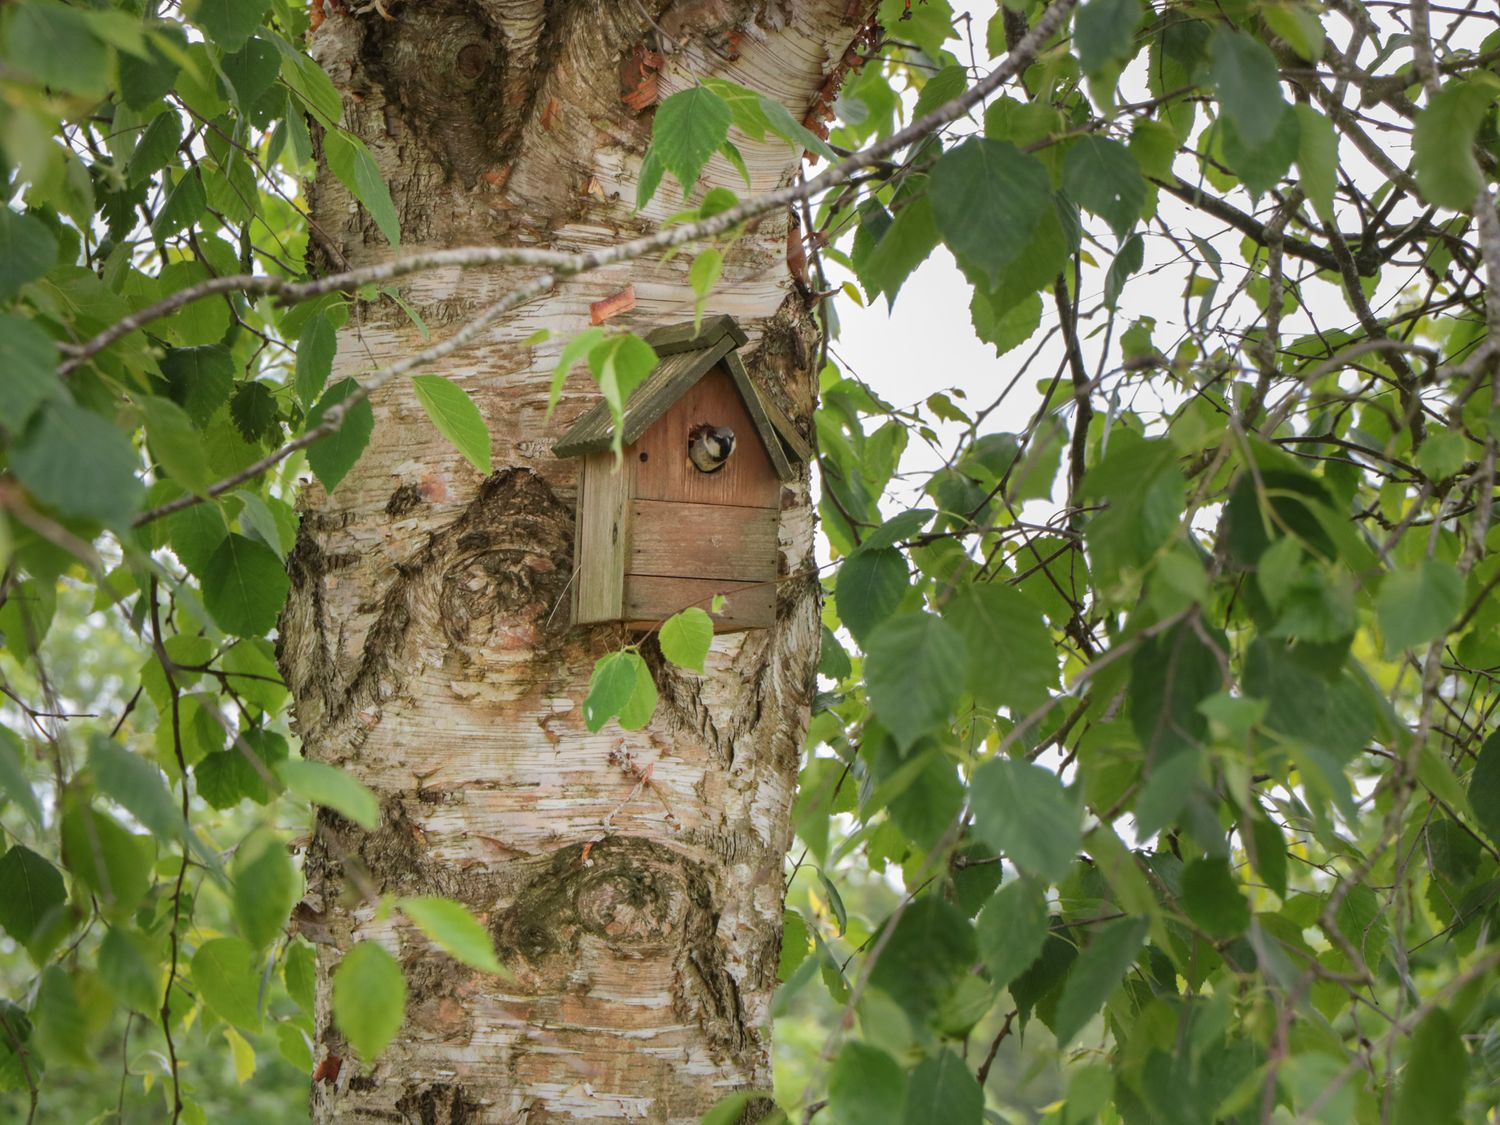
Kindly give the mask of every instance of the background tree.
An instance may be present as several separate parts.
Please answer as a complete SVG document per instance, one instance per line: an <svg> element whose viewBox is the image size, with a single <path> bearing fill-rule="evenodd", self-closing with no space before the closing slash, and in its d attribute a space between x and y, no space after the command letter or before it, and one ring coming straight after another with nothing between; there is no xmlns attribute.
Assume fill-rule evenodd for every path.
<svg viewBox="0 0 1500 1125"><path fill-rule="evenodd" d="M983 26L942 2L437 3L116 5L19 0L0 11L0 133L9 205L0 215L0 507L3 517L0 923L10 942L0 1014L0 1087L30 1119L249 1120L311 1080L313 1116L423 1121L698 1118L763 1119L980 1122L985 1111L1069 1121L1483 1120L1496 1103L1500 756L1495 739L1494 376L1500 234L1493 197L1500 32L1492 13L1427 4L1074 0L1007 5ZM617 410L656 358L635 334L712 308L741 318L756 380L817 437L823 553L814 556L810 485L786 498L776 628L710 643L691 612L657 638L565 625L574 480L549 444L601 391ZM1006 359L987 402L914 376L911 406L886 402L832 356L836 301L889 301L941 245L971 284L973 330ZM770 1017L792 1031L771 1101Z"/></svg>

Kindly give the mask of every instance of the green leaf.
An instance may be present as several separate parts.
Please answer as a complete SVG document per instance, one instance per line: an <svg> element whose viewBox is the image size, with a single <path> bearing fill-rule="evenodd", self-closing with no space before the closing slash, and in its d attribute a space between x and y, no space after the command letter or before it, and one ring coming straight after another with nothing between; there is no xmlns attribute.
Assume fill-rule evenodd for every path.
<svg viewBox="0 0 1500 1125"><path fill-rule="evenodd" d="M707 161L726 142L732 118L730 107L716 94L701 85L671 95L658 106L654 118L650 151L679 182L685 195L691 191Z"/></svg>
<svg viewBox="0 0 1500 1125"><path fill-rule="evenodd" d="M655 683L649 668L637 652L625 653L634 678L631 693L617 715L619 724L624 730L637 730L645 726L654 713L658 698Z"/></svg>
<svg viewBox="0 0 1500 1125"><path fill-rule="evenodd" d="M169 791L158 767L152 762L127 750L112 739L96 733L91 740L89 763L100 791L129 812L162 841L181 838L184 830L182 810Z"/></svg>
<svg viewBox="0 0 1500 1125"><path fill-rule="evenodd" d="M319 439L307 449L307 462L327 492L332 493L357 462L367 446L374 427L374 415L367 396L353 405L344 416L337 430ZM353 378L346 378L331 386L310 413L307 422L307 430L315 429L331 409L359 390L359 385Z"/></svg>
<svg viewBox="0 0 1500 1125"><path fill-rule="evenodd" d="M1092 76L1102 73L1107 68L1122 68L1130 59L1135 51L1134 36L1143 14L1138 0L1089 0L1078 8L1074 23L1074 46L1085 74Z"/></svg>
<svg viewBox="0 0 1500 1125"><path fill-rule="evenodd" d="M902 1125L978 1125L982 1122L985 1100L983 1090L964 1062L951 1050L943 1049L923 1060L910 1074Z"/></svg>
<svg viewBox="0 0 1500 1125"><path fill-rule="evenodd" d="M927 1021L947 997L969 976L978 953L972 925L960 909L939 896L930 894L918 898L903 913L870 974L869 983L896 1001L916 1025Z"/></svg>
<svg viewBox="0 0 1500 1125"><path fill-rule="evenodd" d="M1058 653L1041 611L1026 595L999 581L963 585L943 609L944 618L952 622L965 637L968 656L967 686L982 707L1008 707L1018 718L1043 705L1058 685Z"/></svg>
<svg viewBox="0 0 1500 1125"><path fill-rule="evenodd" d="M1500 846L1500 731L1491 734L1484 742L1468 781L1468 796L1470 805L1480 826L1493 842Z"/></svg>
<svg viewBox="0 0 1500 1125"><path fill-rule="evenodd" d="M1057 775L1029 762L996 758L980 766L973 774L971 798L977 835L1023 870L1055 883L1066 876L1081 846L1080 811L1075 797L1067 792Z"/></svg>
<svg viewBox="0 0 1500 1125"><path fill-rule="evenodd" d="M1218 656L1202 637L1205 632L1186 620L1165 632L1146 639L1131 657L1131 681L1128 695L1131 724L1147 756L1147 762L1154 766L1177 754L1201 749L1208 730L1207 719L1199 709L1201 703L1223 687Z"/></svg>
<svg viewBox="0 0 1500 1125"><path fill-rule="evenodd" d="M426 896L401 898L398 906L422 931L427 937L456 959L481 971L503 976L510 976L496 957L491 937L483 925L461 904L446 898Z"/></svg>
<svg viewBox="0 0 1500 1125"><path fill-rule="evenodd" d="M279 422L279 411L273 392L262 382L253 380L239 383L236 387L229 408L231 421L239 435L251 445L282 437L282 431Z"/></svg>
<svg viewBox="0 0 1500 1125"><path fill-rule="evenodd" d="M1065 1048L1099 1010L1118 986L1139 952L1146 937L1149 922L1141 918L1126 918L1101 926L1070 970L1057 1005L1053 1028L1059 1049Z"/></svg>
<svg viewBox="0 0 1500 1125"><path fill-rule="evenodd" d="M1460 471L1468 458L1469 444L1463 433L1445 429L1436 429L1426 437L1417 455L1417 462L1423 473L1433 481L1442 481L1454 476Z"/></svg>
<svg viewBox="0 0 1500 1125"><path fill-rule="evenodd" d="M89 21L82 12L54 0L22 0L13 4L5 28L5 55L7 68L30 74L39 86L46 86L57 92L96 96L105 92L108 69L108 53L105 45L94 33Z"/></svg>
<svg viewBox="0 0 1500 1125"><path fill-rule="evenodd" d="M872 296L877 293L885 294L890 307L911 273L927 259L940 240L931 200L926 194L909 201L898 210L873 247L858 260L857 268L861 282Z"/></svg>
<svg viewBox="0 0 1500 1125"><path fill-rule="evenodd" d="M335 330L326 313L319 312L308 319L299 337L296 350L294 385L298 400L308 406L314 404L323 392L330 374L337 346Z"/></svg>
<svg viewBox="0 0 1500 1125"><path fill-rule="evenodd" d="M578 363L584 361L590 353L605 337L604 329L597 327L591 327L580 332L571 338L563 349L552 375L548 409L549 416L559 399L567 377Z"/></svg>
<svg viewBox="0 0 1500 1125"><path fill-rule="evenodd" d="M177 113L163 112L153 118L138 143L126 166L126 180L132 187L144 183L172 161L182 140L181 121Z"/></svg>
<svg viewBox="0 0 1500 1125"><path fill-rule="evenodd" d="M624 407L634 390L656 367L658 358L654 350L642 339L631 332L601 339L588 350L588 364L614 419L614 447L619 451L621 440L620 433Z"/></svg>
<svg viewBox="0 0 1500 1125"><path fill-rule="evenodd" d="M151 224L152 237L158 242L163 242L178 232L194 227L207 205L207 197L199 169L195 167L189 169L179 177Z"/></svg>
<svg viewBox="0 0 1500 1125"><path fill-rule="evenodd" d="M261 543L237 534L229 534L216 550L201 577L204 604L220 627L226 632L246 636L256 636L269 632L274 626L291 587L284 567L276 553Z"/></svg>
<svg viewBox="0 0 1500 1125"><path fill-rule="evenodd" d="M236 367L230 352L221 343L172 349L161 360L160 367L169 387L172 398L183 407L194 423L200 427L205 426L214 413L227 401L234 382Z"/></svg>
<svg viewBox="0 0 1500 1125"><path fill-rule="evenodd" d="M256 30L271 7L271 0L198 0L191 12L193 18L204 30L215 44L225 51L238 51Z"/></svg>
<svg viewBox="0 0 1500 1125"><path fill-rule="evenodd" d="M155 1017L159 1012L162 997L158 990L158 952L137 934L123 926L116 925L108 928L100 944L98 958L100 977L119 1000L138 1013Z"/></svg>
<svg viewBox="0 0 1500 1125"><path fill-rule="evenodd" d="M626 652L615 652L598 659L590 679L589 690L582 706L582 712L589 730L597 733L612 716L618 715L633 694L635 686L635 672Z"/></svg>
<svg viewBox="0 0 1500 1125"><path fill-rule="evenodd" d="M340 129L333 129L324 134L324 153L329 169L367 210L381 232L393 248L400 246L400 228L399 217L388 188L374 159L362 140Z"/></svg>
<svg viewBox="0 0 1500 1125"><path fill-rule="evenodd" d="M1288 172L1300 153L1300 117L1291 106L1285 105L1269 139L1258 145L1247 144L1232 117L1221 120L1221 147L1224 160L1235 173L1239 175L1244 186L1253 196L1260 196L1271 190Z"/></svg>
<svg viewBox="0 0 1500 1125"><path fill-rule="evenodd" d="M1119 239L1124 239L1136 223L1147 198L1147 186L1135 157L1129 148L1119 142L1095 135L1087 135L1076 140L1068 151L1063 166L1063 186L1074 201L1105 220Z"/></svg>
<svg viewBox="0 0 1500 1125"><path fill-rule="evenodd" d="M203 496L214 479L203 444L202 435L184 410L171 400L157 396L142 396L140 402L145 418L149 446L157 461L170 477L189 491Z"/></svg>
<svg viewBox="0 0 1500 1125"><path fill-rule="evenodd" d="M1033 964L1040 955L1049 931L1049 916L1044 886L1034 879L1022 878L1006 885L996 892L980 913L976 925L978 947L992 984L1004 988Z"/></svg>
<svg viewBox="0 0 1500 1125"><path fill-rule="evenodd" d="M705 306L713 288L722 273L723 261L723 254L716 247L707 247L695 256L689 271L689 282L695 296L694 313L694 331L699 331Z"/></svg>
<svg viewBox="0 0 1500 1125"><path fill-rule="evenodd" d="M899 1066L885 1051L856 1040L846 1041L830 1069L827 1114L830 1125L898 1125L902 1120L906 1091L906 1079Z"/></svg>
<svg viewBox="0 0 1500 1125"><path fill-rule="evenodd" d="M704 671L704 661L713 640L712 620L704 610L693 607L671 616L661 627L659 641L663 655L672 663L701 675Z"/></svg>
<svg viewBox="0 0 1500 1125"><path fill-rule="evenodd" d="M772 1105L772 1091L746 1089L732 1092L719 1100L700 1120L699 1125L739 1125L742 1121L759 1119L759 1114L746 1111L754 1105Z"/></svg>
<svg viewBox="0 0 1500 1125"><path fill-rule="evenodd" d="M1338 164L1338 135L1333 123L1325 116L1309 105L1297 104L1294 108L1299 123L1297 163L1302 188L1320 218L1329 221L1333 215L1333 205Z"/></svg>
<svg viewBox="0 0 1500 1125"><path fill-rule="evenodd" d="M1326 36L1318 15L1295 0L1285 3L1268 3L1260 6L1260 13L1272 31L1283 40L1304 59L1310 62L1318 62L1322 57Z"/></svg>
<svg viewBox="0 0 1500 1125"><path fill-rule="evenodd" d="M11 470L37 500L64 513L100 521L111 526L122 526L138 509L145 490L136 476L139 466L137 455L126 435L101 416L63 400L47 403L11 456Z"/></svg>
<svg viewBox="0 0 1500 1125"><path fill-rule="evenodd" d="M1422 194L1432 205L1462 211L1471 210L1484 183L1484 177L1473 149L1479 129L1495 99L1495 91L1489 85L1474 81L1455 80L1445 84L1415 118L1412 143L1414 173Z"/></svg>
<svg viewBox="0 0 1500 1125"><path fill-rule="evenodd" d="M42 856L17 843L0 858L0 927L14 939L36 955L41 952L46 932L52 928L48 923L66 902L67 895L61 873Z"/></svg>
<svg viewBox="0 0 1500 1125"><path fill-rule="evenodd" d="M1010 143L983 138L971 138L943 155L932 169L929 188L935 220L946 244L963 262L986 275L992 287L1000 285L1005 267L1022 253L1051 197L1051 185L1045 166Z"/></svg>
<svg viewBox="0 0 1500 1125"><path fill-rule="evenodd" d="M903 750L909 748L920 736L947 724L961 697L968 674L966 646L963 635L950 623L922 611L889 618L871 633L866 647L865 676L871 707Z"/></svg>
<svg viewBox="0 0 1500 1125"><path fill-rule="evenodd" d="M241 938L224 937L210 940L201 945L191 960L191 974L198 995L212 1012L231 1025L251 1031L259 1031L263 1019L259 1008L260 976L255 950Z"/></svg>
<svg viewBox="0 0 1500 1125"><path fill-rule="evenodd" d="M150 28L144 37L145 57L119 51L116 58L120 100L133 111L146 109L173 89L181 70L180 57L186 42L179 26ZM165 118L177 123L177 113L165 112L153 119L153 124ZM144 177L138 178L133 173L128 176L132 184L141 182ZM152 172L165 166L165 159ZM181 136L178 122L177 139Z"/></svg>
<svg viewBox="0 0 1500 1125"><path fill-rule="evenodd" d="M1465 1103L1468 1068L1468 1048L1453 1017L1441 1007L1436 1007L1424 1017L1413 1035L1396 1102L1394 1120L1397 1125L1431 1125L1461 1120Z"/></svg>
<svg viewBox="0 0 1500 1125"><path fill-rule="evenodd" d="M911 120L917 120L961 95L968 88L968 69L959 65L949 65L929 75L923 83L916 102L911 112Z"/></svg>
<svg viewBox="0 0 1500 1125"><path fill-rule="evenodd" d="M1199 858L1188 864L1181 877L1182 904L1189 917L1212 938L1233 938L1244 932L1250 922L1250 908L1231 871L1228 862L1221 858Z"/></svg>
<svg viewBox="0 0 1500 1125"><path fill-rule="evenodd" d="M0 380L0 427L14 434L20 434L40 404L60 395L60 385L57 378L58 352L53 339L35 323L20 316L0 314L0 370L5 374Z"/></svg>
<svg viewBox="0 0 1500 1125"><path fill-rule="evenodd" d="M46 225L31 215L20 214L5 207L0 207L0 301L7 301L18 293L22 285L41 278L55 263L58 249L56 239Z"/></svg>
<svg viewBox="0 0 1500 1125"><path fill-rule="evenodd" d="M1280 86L1279 73L1275 58L1266 46L1253 37L1233 29L1230 24L1221 24L1214 31L1209 44L1211 59L1210 75L1216 94L1226 116L1234 123L1246 145L1254 148L1269 142L1282 118L1286 105Z"/></svg>
<svg viewBox="0 0 1500 1125"><path fill-rule="evenodd" d="M328 808L354 822L368 831L375 831L380 825L379 802L372 791L345 771L325 763L308 760L288 759L275 765L275 772L290 790L305 800Z"/></svg>
<svg viewBox="0 0 1500 1125"><path fill-rule="evenodd" d="M373 1062L395 1038L404 1020L407 994L406 984L399 964L383 947L371 941L361 941L353 946L334 970L332 993L333 1016L340 1031L366 1062Z"/></svg>
<svg viewBox="0 0 1500 1125"><path fill-rule="evenodd" d="M272 832L258 833L238 848L233 873L233 910L240 931L254 948L263 949L278 939L284 932L293 907L300 896L300 880L283 841Z"/></svg>
<svg viewBox="0 0 1500 1125"><path fill-rule="evenodd" d="M152 880L151 866L156 850L152 839L131 834L111 817L90 807L82 801L70 801L65 809L62 826L63 861L70 871L97 895L101 905L111 917L123 917L133 911L149 888Z"/></svg>
<svg viewBox="0 0 1500 1125"><path fill-rule="evenodd" d="M294 940L287 949L282 968L283 980L289 996L310 1016L315 1011L316 989L316 956L312 946L304 940Z"/></svg>
<svg viewBox="0 0 1500 1125"><path fill-rule="evenodd" d="M232 88L236 105L246 114L276 80L281 63L280 53L273 44L261 38L251 38L237 51L225 55L221 62L222 72Z"/></svg>
<svg viewBox="0 0 1500 1125"><path fill-rule="evenodd" d="M1105 290L1105 305L1112 310L1116 308L1129 280L1144 265L1144 242L1139 234L1132 234L1122 245L1112 261L1106 277Z"/></svg>
<svg viewBox="0 0 1500 1125"><path fill-rule="evenodd" d="M1348 890L1336 912L1334 921L1337 928L1372 968L1377 966L1384 952L1389 934L1384 907L1374 890L1364 884L1353 884Z"/></svg>
<svg viewBox="0 0 1500 1125"><path fill-rule="evenodd" d="M197 795L213 808L220 810L231 808L247 798L263 803L270 798L264 779L236 745L227 750L209 753L193 766Z"/></svg>
<svg viewBox="0 0 1500 1125"><path fill-rule="evenodd" d="M1389 660L1402 652L1442 637L1452 625L1463 605L1463 581L1454 565L1428 557L1415 569L1404 569L1391 572L1383 580L1375 600L1376 615L1384 641L1384 653Z"/></svg>
<svg viewBox="0 0 1500 1125"><path fill-rule="evenodd" d="M901 551L888 548L857 550L841 564L836 580L835 597L840 620L857 640L863 643L878 625L885 621L899 606L909 586L908 565Z"/></svg>
<svg viewBox="0 0 1500 1125"><path fill-rule="evenodd" d="M450 380L440 375L414 375L411 381L419 401L435 426L481 474L488 476L492 470L491 436L477 407L467 392Z"/></svg>
<svg viewBox="0 0 1500 1125"><path fill-rule="evenodd" d="M42 822L42 812L40 804L26 776L23 765L24 745L16 735L5 727L0 727L0 790L23 811L33 824L40 826Z"/></svg>

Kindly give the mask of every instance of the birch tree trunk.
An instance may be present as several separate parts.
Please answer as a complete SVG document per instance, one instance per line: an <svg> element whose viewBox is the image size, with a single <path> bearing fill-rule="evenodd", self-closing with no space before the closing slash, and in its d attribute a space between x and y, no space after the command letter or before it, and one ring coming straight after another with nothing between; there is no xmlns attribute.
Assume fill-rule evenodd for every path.
<svg viewBox="0 0 1500 1125"><path fill-rule="evenodd" d="M440 366L477 400L493 434L495 471L483 480L431 426L407 385L391 384L375 395L376 433L364 457L330 497L309 483L282 634L282 658L306 755L344 766L381 796L383 825L369 834L325 811L305 862L309 889L298 923L319 948L319 1059L350 1054L329 1019L329 975L353 941L378 939L404 964L410 996L402 1037L373 1067L323 1067L311 1097L313 1120L430 1122L693 1121L730 1090L769 1087L768 1006L776 981L790 808L821 636L812 564L813 510L805 477L784 495L776 627L717 639L702 679L651 660L663 701L645 731L588 733L579 709L595 659L630 639L617 627L570 628L566 599L572 560L576 464L552 457L550 444L595 398L592 380L575 374L553 418L545 416L549 379L566 338L590 324L590 304L634 286L635 308L611 323L640 330L692 318L689 254L604 268L558 287ZM674 185L643 213L633 211L638 167L650 133L652 81L661 97L712 74L770 93L800 117L833 87L869 6L848 0L433 0L331 9L312 46L342 92L348 124L373 150L401 215L404 251L484 242L583 251L651 231L682 204ZM752 375L809 434L815 386L813 318L787 268L788 216L775 216L734 244L709 311L734 314L752 338L744 353ZM377 895L451 895L486 920L513 980L478 974L447 958L402 920L376 917ZM437 339L532 275L519 270L424 274L401 293ZM392 254L364 212L330 175L312 188L313 256L330 266L362 265ZM335 378L360 374L424 346L418 328L390 300L359 305L340 339ZM757 193L790 182L799 159L783 142L739 139ZM705 179L745 193L737 174L716 156Z"/></svg>

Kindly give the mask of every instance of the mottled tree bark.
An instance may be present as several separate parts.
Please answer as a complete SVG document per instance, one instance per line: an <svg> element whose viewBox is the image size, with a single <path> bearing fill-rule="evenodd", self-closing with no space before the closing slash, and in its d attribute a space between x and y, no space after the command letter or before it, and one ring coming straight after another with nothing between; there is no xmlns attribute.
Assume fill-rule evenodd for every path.
<svg viewBox="0 0 1500 1125"><path fill-rule="evenodd" d="M805 478L784 495L776 627L717 639L702 679L649 658L662 699L645 731L589 733L579 712L594 659L630 640L620 628L568 626L577 464L553 458L550 443L594 400L593 382L576 374L551 420L545 416L549 378L566 338L589 324L589 305L633 284L637 306L613 323L643 331L692 316L688 255L624 264L578 278L511 315L487 340L440 365L478 401L493 434L496 472L483 480L428 423L408 386L392 384L375 395L376 434L359 464L331 496L308 484L281 649L305 755L344 766L381 796L384 823L370 834L324 812L306 860L309 893L297 921L319 948L318 1057L349 1055L329 1017L329 975L352 942L374 938L399 957L411 988L407 1026L373 1068L348 1064L313 1089L314 1120L431 1122L692 1121L732 1089L769 1087L768 1006L775 985L792 793L814 685L820 634L812 562L813 511ZM661 53L660 97L715 74L771 94L801 116L835 81L870 5L848 0L388 0L331 11L312 47L343 93L347 123L374 151L401 214L404 248L501 243L583 251L652 230L682 203L674 185L640 215L631 206L652 117L640 59ZM735 242L709 310L734 314L752 338L744 353L751 373L809 434L815 388L813 319L786 266L788 216L776 216ZM379 893L452 895L486 920L513 980L477 974L443 955L398 916L375 918ZM519 269L423 275L402 292L437 339L529 276ZM330 175L313 186L314 256L329 265L364 264L392 254L367 216ZM358 305L341 337L335 376L355 376L423 346L419 331L390 301ZM772 139L740 142L758 193L796 176L799 154ZM746 192L736 174L716 157L705 179ZM553 337L532 347L525 341L544 326Z"/></svg>

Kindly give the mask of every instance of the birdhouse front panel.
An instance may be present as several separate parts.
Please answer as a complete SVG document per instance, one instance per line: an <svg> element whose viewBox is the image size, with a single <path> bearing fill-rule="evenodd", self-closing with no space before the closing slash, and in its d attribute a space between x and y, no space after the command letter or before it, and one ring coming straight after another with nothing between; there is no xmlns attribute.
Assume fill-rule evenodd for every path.
<svg viewBox="0 0 1500 1125"><path fill-rule="evenodd" d="M560 456L582 456L572 616L576 624L622 620L632 628L651 629L681 610L695 606L709 612L718 632L764 627L774 624L779 563L778 533L782 484L794 475L793 461L805 461L811 452L780 411L762 397L733 351L745 338L728 317L712 317L694 334L691 325L672 326L647 337L662 358L657 368L635 392L624 409L621 461L609 449L615 426L602 402L578 420L555 448Z"/></svg>
<svg viewBox="0 0 1500 1125"><path fill-rule="evenodd" d="M714 367L636 442L637 496L642 499L764 508L779 507L780 481L731 375L721 366ZM733 451L723 466L710 472L700 471L687 454L691 431L702 425L729 429L734 435Z"/></svg>

